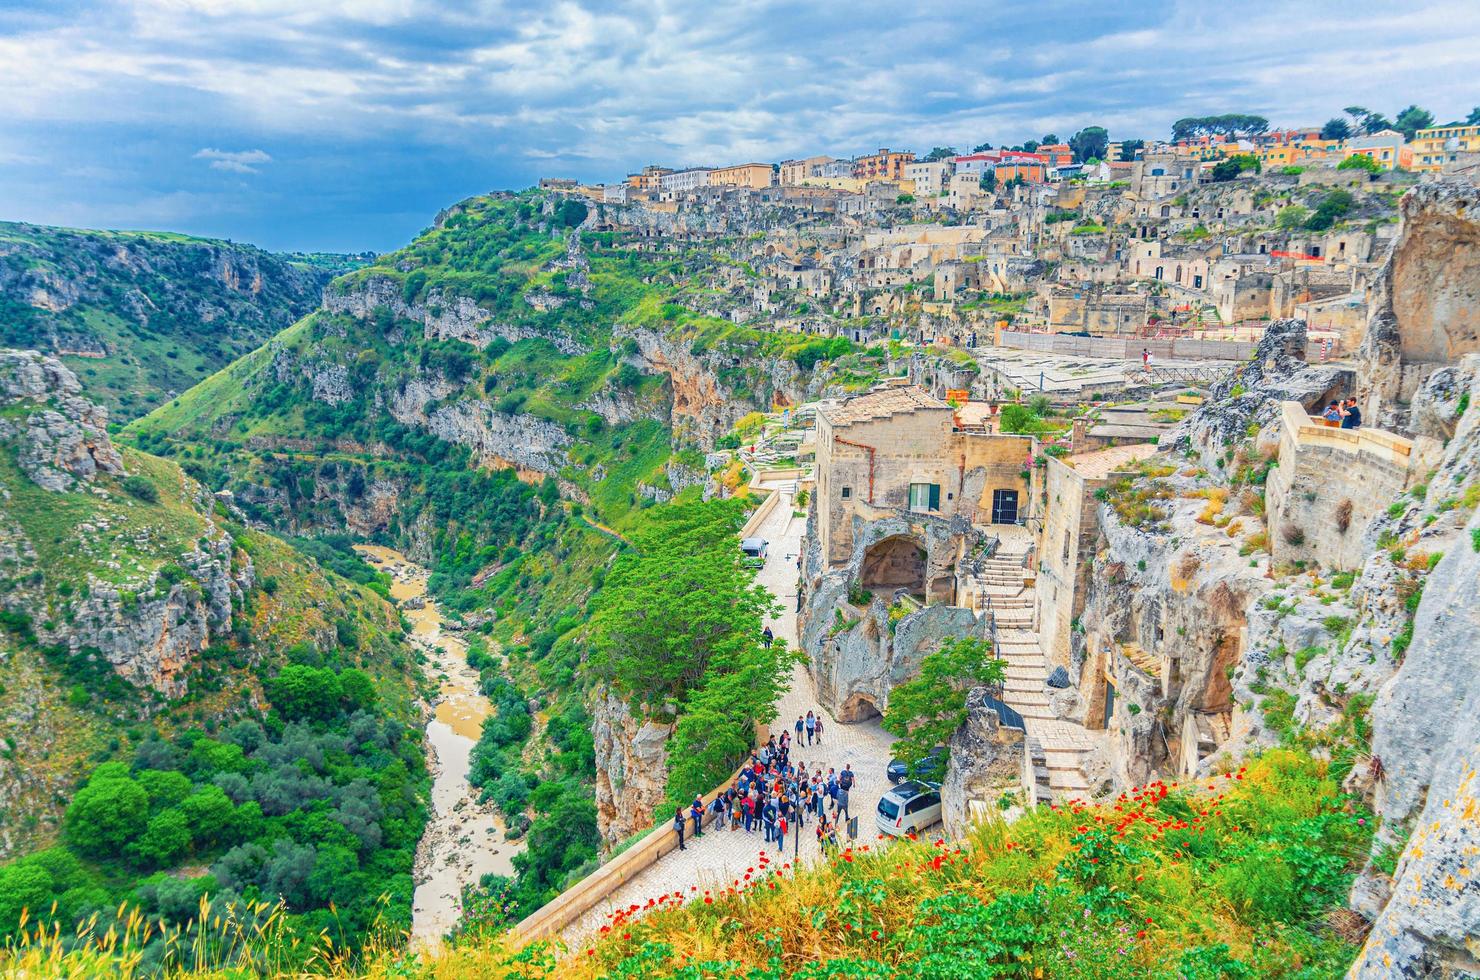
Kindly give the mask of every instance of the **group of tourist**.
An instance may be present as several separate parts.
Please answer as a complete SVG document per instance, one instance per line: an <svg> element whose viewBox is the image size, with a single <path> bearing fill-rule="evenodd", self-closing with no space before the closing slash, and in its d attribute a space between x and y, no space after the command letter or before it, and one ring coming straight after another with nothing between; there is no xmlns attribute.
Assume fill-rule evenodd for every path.
<svg viewBox="0 0 1480 980"><path fill-rule="evenodd" d="M783 851L788 833L800 835L810 818L815 824L815 837L825 850L838 845L838 828L851 818L850 796L857 778L849 764L841 769L816 767L810 770L805 762L792 760L793 750L801 746L804 737L808 746L821 743L824 725L819 715L810 711L795 722L795 737L786 730L756 751L731 785L706 806L698 796L687 808L677 808L672 825L681 850L686 850L685 837L701 838L706 817L711 819L711 831L763 831L765 843Z"/></svg>
<svg viewBox="0 0 1480 980"><path fill-rule="evenodd" d="M1357 397L1353 396L1344 400L1336 401L1330 401L1322 415L1323 419L1344 429L1355 429L1361 427L1362 419Z"/></svg>

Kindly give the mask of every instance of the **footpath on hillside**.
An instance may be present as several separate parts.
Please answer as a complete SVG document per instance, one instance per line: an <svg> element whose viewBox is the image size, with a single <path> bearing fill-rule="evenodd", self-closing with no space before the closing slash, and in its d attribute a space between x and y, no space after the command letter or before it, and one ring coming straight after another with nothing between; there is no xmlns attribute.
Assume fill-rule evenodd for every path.
<svg viewBox="0 0 1480 980"><path fill-rule="evenodd" d="M770 856L774 867L797 860L798 847L794 832L787 837L784 858L774 844L766 845L760 828L752 832L709 829L700 840L689 839L686 850L668 854L616 890L564 930L562 937L573 951L589 940L616 910L646 905L650 899L682 893L686 901L742 883L764 849ZM777 734L793 726L797 717L811 710L824 716L824 740L820 745L794 747L792 757L813 769L851 765L858 779L851 795L851 813L858 818L859 843L877 844L874 816L878 800L889 787L885 774L893 737L883 731L877 720L845 725L837 722L818 705L810 673L801 665L794 667L771 730ZM792 490L777 490L783 497L755 534L770 541L768 556L757 580L777 597L783 611L768 623L775 635L795 648L799 646L796 615L799 557L806 519L795 514ZM809 820L801 835L798 858L803 865L816 861L821 853L814 834L815 824ZM660 824L671 818L671 814L660 814Z"/></svg>

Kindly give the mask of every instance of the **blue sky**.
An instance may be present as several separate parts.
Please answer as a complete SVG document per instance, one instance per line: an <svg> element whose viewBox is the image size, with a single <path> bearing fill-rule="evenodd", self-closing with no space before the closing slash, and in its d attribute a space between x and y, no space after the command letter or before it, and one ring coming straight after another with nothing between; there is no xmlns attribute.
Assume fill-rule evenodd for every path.
<svg viewBox="0 0 1480 980"><path fill-rule="evenodd" d="M1318 123L1354 103L1392 114L1414 101L1446 120L1464 117L1480 100L1480 5L1472 0L1405 3L1315 0L943 2L563 2L544 4L407 0L0 0L0 218L91 227L161 228L230 238L280 249L391 249L405 242L444 206L477 191L527 186L542 173L612 180L644 163L723 163L875 149L1010 143L1099 123L1117 137L1162 135L1178 116L1252 111L1287 124Z"/></svg>

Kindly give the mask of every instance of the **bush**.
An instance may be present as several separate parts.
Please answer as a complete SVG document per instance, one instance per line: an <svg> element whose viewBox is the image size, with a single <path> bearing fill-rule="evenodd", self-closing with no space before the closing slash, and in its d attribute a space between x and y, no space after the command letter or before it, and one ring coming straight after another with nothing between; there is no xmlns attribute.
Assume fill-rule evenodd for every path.
<svg viewBox="0 0 1480 980"><path fill-rule="evenodd" d="M158 491L154 484L142 475L134 475L125 478L121 485L124 491L137 499L147 503L157 503L159 498Z"/></svg>
<svg viewBox="0 0 1480 980"><path fill-rule="evenodd" d="M116 857L123 847L144 831L149 821L149 797L143 787L126 775L119 775L117 771L100 767L86 786L79 790L66 811L64 822L68 842L81 853L98 857Z"/></svg>

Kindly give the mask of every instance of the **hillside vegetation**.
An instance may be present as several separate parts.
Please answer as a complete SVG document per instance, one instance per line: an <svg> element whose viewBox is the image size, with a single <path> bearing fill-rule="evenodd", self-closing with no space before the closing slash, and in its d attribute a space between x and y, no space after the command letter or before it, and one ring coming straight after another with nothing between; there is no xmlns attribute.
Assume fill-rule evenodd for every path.
<svg viewBox="0 0 1480 980"><path fill-rule="evenodd" d="M317 305L322 287L334 275L365 261L369 256L271 253L246 245L165 233L79 230L0 221L0 346L59 354L80 376L88 393L122 421L137 417L243 355Z"/></svg>
<svg viewBox="0 0 1480 980"><path fill-rule="evenodd" d="M201 898L244 907L269 896L284 934L306 946L327 928L334 948L359 947L377 922L392 930L409 926L413 855L424 823L427 781L417 725L415 663L396 611L372 588L328 571L284 540L254 529L170 462L133 449L114 450L71 375L56 360L5 351L0 376L0 659L6 665L0 691L0 854L16 859L0 868L0 937L13 938L29 923L70 933L79 921L136 914L154 930L139 951L146 966L167 956L162 933L194 920ZM58 450L75 438L89 445L85 455Z"/></svg>
<svg viewBox="0 0 1480 980"><path fill-rule="evenodd" d="M1338 977L1354 956L1360 937L1341 901L1370 840L1371 817L1340 792L1323 763L1283 748L1194 785L1153 783L1099 804L1040 807L1013 823L982 822L958 846L927 840L883 846L877 839L840 851L818 869L795 873L785 861L761 852L744 880L663 895L614 917L591 946L564 954L543 944L515 951L497 933L466 933L455 947L430 959L376 949L359 962L320 957L310 971L335 976L465 977L469 976L685 978L938 978L1017 977L1094 978L1131 975L1171 979ZM101 954L44 945L0 959L0 966L56 976L69 968L117 969L127 950ZM260 948L227 951L199 966L183 963L178 976L216 975L215 968L271 955Z"/></svg>

